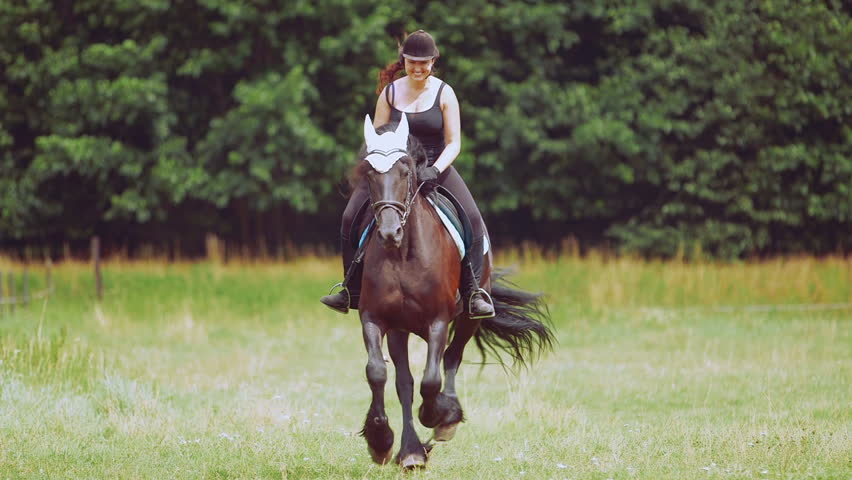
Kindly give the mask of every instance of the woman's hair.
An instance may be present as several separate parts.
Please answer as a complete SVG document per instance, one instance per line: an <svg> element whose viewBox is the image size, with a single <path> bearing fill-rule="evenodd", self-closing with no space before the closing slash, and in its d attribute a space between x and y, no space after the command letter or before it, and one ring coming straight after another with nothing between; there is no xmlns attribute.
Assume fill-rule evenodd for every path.
<svg viewBox="0 0 852 480"><path fill-rule="evenodd" d="M405 63L404 54L422 58L427 57L432 57L435 61L440 56L439 51L432 36L423 30L417 30L405 38L402 45L398 45L399 51L399 55L397 60L389 64L382 70L378 73L378 84L376 94L381 94L382 90L399 76L399 71L404 71Z"/></svg>
<svg viewBox="0 0 852 480"><path fill-rule="evenodd" d="M404 70L404 59L401 53L396 61L389 64L378 73L378 84L376 94L379 95L386 86L394 81L396 78L402 76L398 73Z"/></svg>

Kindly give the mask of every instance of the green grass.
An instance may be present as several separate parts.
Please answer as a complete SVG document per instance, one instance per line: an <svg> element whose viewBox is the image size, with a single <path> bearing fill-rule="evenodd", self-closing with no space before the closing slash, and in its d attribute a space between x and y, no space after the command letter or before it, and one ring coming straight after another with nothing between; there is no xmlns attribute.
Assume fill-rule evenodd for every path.
<svg viewBox="0 0 852 480"><path fill-rule="evenodd" d="M276 478L573 479L852 478L852 402L852 309L813 311L750 309L749 305L852 302L852 260L787 259L763 263L721 264L646 263L631 259L573 258L546 259L524 252L505 255L499 263L522 265L514 278L524 289L547 292L559 345L527 371L509 376L495 365L478 366L479 355L472 346L458 380L461 400L468 419L452 442L436 445L427 470L403 475L395 465L373 465L358 434L371 397L363 372L366 361L357 315L339 316L316 302L338 276L336 260L305 259L289 264L250 265L111 263L105 267L106 298L96 303L92 277L86 265L62 265L55 270L56 293L51 299L0 315L0 478ZM391 375L386 391L392 427L400 435L400 412ZM412 368L418 380L424 364L425 344L412 339ZM430 432L418 425L423 440Z"/></svg>

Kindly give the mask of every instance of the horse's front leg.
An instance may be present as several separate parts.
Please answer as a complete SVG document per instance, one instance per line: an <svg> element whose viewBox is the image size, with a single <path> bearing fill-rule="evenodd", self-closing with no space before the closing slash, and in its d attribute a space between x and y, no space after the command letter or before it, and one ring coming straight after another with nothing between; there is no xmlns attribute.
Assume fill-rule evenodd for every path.
<svg viewBox="0 0 852 480"><path fill-rule="evenodd" d="M387 369L383 358L381 346L384 333L380 327L366 318L362 318L362 326L363 336L368 356L368 361L366 367L366 374L372 393L372 401L361 433L366 439L371 457L376 463L384 464L391 460L394 434L389 425L385 411L384 398L384 389L387 378Z"/></svg>
<svg viewBox="0 0 852 480"><path fill-rule="evenodd" d="M442 382L440 366L442 357L446 346L448 333L448 320L437 320L431 324L427 341L427 360L420 390L423 401L419 410L419 419L423 425L430 428L438 425L441 421L444 408L443 395L440 394Z"/></svg>
<svg viewBox="0 0 852 480"><path fill-rule="evenodd" d="M400 450L397 456L397 461L403 468L410 469L425 466L427 458L428 446L421 443L414 426L412 407L413 401L413 387L414 383L409 364L408 345L409 332L391 330L388 334L388 350L396 371L396 389L401 404L403 419L403 426Z"/></svg>

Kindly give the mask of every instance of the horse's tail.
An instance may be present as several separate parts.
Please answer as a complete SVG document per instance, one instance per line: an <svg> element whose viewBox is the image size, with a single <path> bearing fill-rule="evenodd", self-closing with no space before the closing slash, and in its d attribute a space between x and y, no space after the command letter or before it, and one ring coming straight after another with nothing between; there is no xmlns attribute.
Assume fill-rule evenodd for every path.
<svg viewBox="0 0 852 480"><path fill-rule="evenodd" d="M484 363L488 354L493 354L498 360L500 364L506 366L499 351L507 352L512 358L514 365L528 366L528 362L533 360L544 351L552 349L555 339L550 327L550 315L541 295L530 293L517 289L515 285L505 279L505 272L494 272L491 279L492 283L491 295L495 309L495 317L483 319L474 337L476 344L482 355Z"/></svg>

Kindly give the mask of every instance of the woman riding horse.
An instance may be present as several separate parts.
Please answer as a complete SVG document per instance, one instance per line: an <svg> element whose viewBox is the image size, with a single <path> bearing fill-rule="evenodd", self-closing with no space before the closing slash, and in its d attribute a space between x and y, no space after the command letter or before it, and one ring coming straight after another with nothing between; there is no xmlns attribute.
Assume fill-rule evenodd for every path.
<svg viewBox="0 0 852 480"><path fill-rule="evenodd" d="M387 350L396 370L396 389L402 409L403 426L397 461L406 470L426 466L430 444L421 442L414 427L414 380L410 369L408 347L410 333L427 342L426 364L420 384L421 404L417 416L423 426L433 429L433 440L449 441L465 416L454 384L466 345L473 338L485 360L486 350L496 354L499 362L501 349L523 365L539 351L552 345L552 335L546 324L547 312L540 296L507 287L491 270L491 250L484 254L482 278L492 288L495 316L479 320L459 311L456 296L460 285L462 249L445 228L439 213L430 204L433 199L419 194L425 184L416 174L425 168L426 156L416 138L410 136L407 117L403 116L398 125L386 125L376 130L368 116L364 123L365 147L353 175L367 183L373 223L360 250L364 263L359 312L368 359L365 373L373 395L362 432L373 460L381 465L390 462L395 436L385 410L385 386L388 376L381 345L387 337Z"/></svg>
<svg viewBox="0 0 852 480"><path fill-rule="evenodd" d="M473 238L467 255L462 259L461 293L463 302L471 318L489 318L495 316L495 310L487 291L489 283L485 282L485 289L480 287L483 257L483 246L487 233L479 210L467 186L452 165L460 151L461 143L459 104L453 89L444 82L430 74L440 53L432 37L422 29L407 36L402 46L398 61L391 64L379 74L378 98L373 124L375 128L390 123L398 123L404 114L409 124L410 134L419 140L429 161L417 173L419 180L439 184L448 190L459 202L470 221ZM352 194L342 217L341 242L345 279L340 292L322 297L320 302L344 314L351 308L358 308L361 285L361 265L354 258L357 245L352 243L351 233L354 221L369 198L367 182L361 180ZM395 80L395 76L403 69L407 75Z"/></svg>

